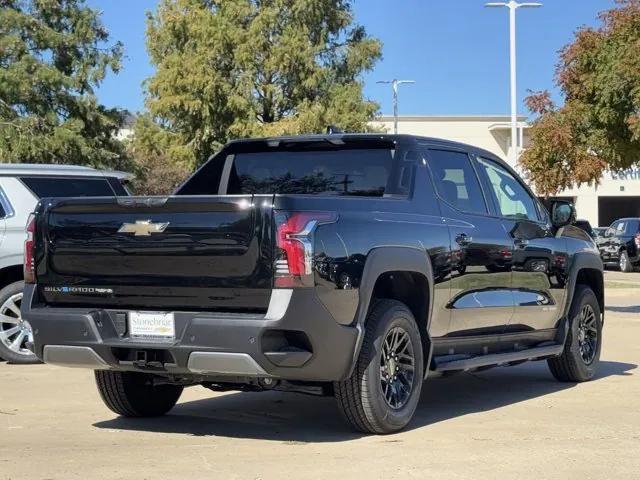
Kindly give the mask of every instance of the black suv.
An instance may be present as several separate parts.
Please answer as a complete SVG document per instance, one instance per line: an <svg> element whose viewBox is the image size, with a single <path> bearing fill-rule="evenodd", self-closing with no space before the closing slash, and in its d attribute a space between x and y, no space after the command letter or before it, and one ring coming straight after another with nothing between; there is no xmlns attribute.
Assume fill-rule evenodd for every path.
<svg viewBox="0 0 640 480"><path fill-rule="evenodd" d="M603 261L606 266L615 266L624 272L631 272L640 265L640 219L636 218L624 218L616 221L607 229L604 235L597 240L598 247Z"/></svg>
<svg viewBox="0 0 640 480"><path fill-rule="evenodd" d="M360 432L387 433L402 429L413 417L425 377L546 359L553 375L560 381L586 381L594 376L600 357L604 305L602 263L591 237L571 224L576 212L566 203L554 203L550 216L510 167L489 152L458 143L411 136L342 134L246 140L229 143L170 197L42 199L28 228L23 315L34 328L33 352L47 363L95 369L98 388L106 405L120 415L135 417L165 414L174 406L185 386L201 385L214 390L286 390L335 396L347 420Z"/></svg>

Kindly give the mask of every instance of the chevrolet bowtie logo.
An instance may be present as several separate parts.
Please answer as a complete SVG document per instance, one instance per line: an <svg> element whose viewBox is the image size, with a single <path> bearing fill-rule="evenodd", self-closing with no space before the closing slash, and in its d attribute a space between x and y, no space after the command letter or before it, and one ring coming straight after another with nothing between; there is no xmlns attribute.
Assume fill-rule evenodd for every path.
<svg viewBox="0 0 640 480"><path fill-rule="evenodd" d="M170 222L162 223L152 223L151 220L138 220L134 223L125 223L119 228L118 233L132 233L136 236L149 236L153 233L162 233L166 229Z"/></svg>

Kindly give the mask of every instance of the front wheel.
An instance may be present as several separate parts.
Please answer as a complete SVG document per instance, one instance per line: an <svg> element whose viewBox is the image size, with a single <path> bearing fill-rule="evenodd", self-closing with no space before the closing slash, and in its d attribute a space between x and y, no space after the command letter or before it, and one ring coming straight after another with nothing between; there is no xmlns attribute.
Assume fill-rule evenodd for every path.
<svg viewBox="0 0 640 480"><path fill-rule="evenodd" d="M595 376L600 357L602 341L602 320L600 306L595 294L589 287L582 285L577 286L569 317L570 321L569 330L562 355L548 360L548 364L552 374L558 380L564 382L582 382L590 380Z"/></svg>
<svg viewBox="0 0 640 480"><path fill-rule="evenodd" d="M412 313L403 303L393 300L380 300L373 307L367 318L365 338L353 373L347 380L334 383L334 392L342 413L351 425L359 431L367 433L387 434L400 430L406 426L414 415L420 396L424 372L421 336Z"/></svg>
<svg viewBox="0 0 640 480"><path fill-rule="evenodd" d="M127 417L151 417L163 415L173 408L177 402L183 390L182 386L167 384L154 385L154 376L149 374L134 372L125 372L102 370L96 370L95 375L97 385L100 395L106 406L116 414Z"/></svg>
<svg viewBox="0 0 640 480"><path fill-rule="evenodd" d="M633 265L632 265L628 255L627 251L624 250L620 252L619 259L619 265L620 271L625 272L623 273L628 273L633 271Z"/></svg>

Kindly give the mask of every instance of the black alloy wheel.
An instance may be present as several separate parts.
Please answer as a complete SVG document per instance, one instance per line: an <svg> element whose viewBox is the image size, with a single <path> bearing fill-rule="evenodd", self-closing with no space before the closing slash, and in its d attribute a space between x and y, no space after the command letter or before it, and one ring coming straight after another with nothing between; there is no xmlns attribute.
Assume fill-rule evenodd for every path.
<svg viewBox="0 0 640 480"><path fill-rule="evenodd" d="M385 400L388 406L394 409L400 409L406 404L411 395L414 383L415 361L412 342L407 331L398 326L393 328L387 333L380 356L380 380Z"/></svg>

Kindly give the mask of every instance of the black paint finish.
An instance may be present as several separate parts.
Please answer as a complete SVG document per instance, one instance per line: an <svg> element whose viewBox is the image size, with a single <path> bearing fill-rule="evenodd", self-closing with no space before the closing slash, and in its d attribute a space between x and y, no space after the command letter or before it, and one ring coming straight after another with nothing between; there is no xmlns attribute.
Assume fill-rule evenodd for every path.
<svg viewBox="0 0 640 480"><path fill-rule="evenodd" d="M159 199L45 199L38 207L37 240L37 287L26 291L24 315L37 330L44 310L63 309L68 318L76 308L85 325L90 311L139 309L178 311L187 330L201 312L220 312L250 315L251 335L263 336L265 330L256 324L267 309L273 286L275 236L273 210L335 212L338 221L318 226L313 234L315 286L305 289L305 303L299 301L288 310L284 330L307 332L313 359L302 369L277 367L265 355L231 332L233 317L224 320L225 328L213 327L217 333L234 336L228 343L218 337L212 345L200 344L199 348L249 352L266 372L296 380L336 380L347 376L352 365L343 359L357 357L368 306L374 295L394 294L412 306L428 345L435 346L434 355L465 355L507 352L550 342L559 333L580 268L601 274L602 265L592 239L574 226L554 230L545 211L525 185L521 185L535 204L536 218L503 216L477 163L479 157L495 162L517 179L511 168L488 152L452 142L406 136L339 135L231 143L199 172L176 196ZM242 151L317 149L339 152L344 148L392 148L396 161L390 181L411 181L408 195L389 194L379 197L324 195L249 195L189 196L189 188L220 184L229 155ZM436 150L465 154L478 178L484 208L465 211L440 194L439 181L430 163ZM122 224L141 220L170 223L163 232L139 237L117 232ZM112 287L113 295L68 295L46 291L52 286ZM65 338L48 326L36 339L36 345L65 344ZM179 359L194 348L183 337L175 346ZM329 340L342 348L338 364L330 359ZM310 329L305 305L313 309L314 328ZM403 280L402 291L382 287ZM452 191L449 184L449 195L466 195L461 186ZM201 338L208 338L204 324L198 324ZM113 337L110 347L127 342ZM333 341L330 335L347 335L339 342ZM81 344L83 339L73 337L73 345ZM406 258L400 251L417 252Z"/></svg>

